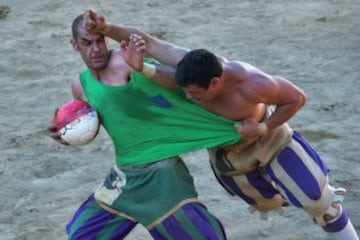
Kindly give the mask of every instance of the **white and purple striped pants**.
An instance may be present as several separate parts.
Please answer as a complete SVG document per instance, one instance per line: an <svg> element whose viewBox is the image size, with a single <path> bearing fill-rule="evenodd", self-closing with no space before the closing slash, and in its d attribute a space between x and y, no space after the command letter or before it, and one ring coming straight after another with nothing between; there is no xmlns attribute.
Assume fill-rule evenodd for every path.
<svg viewBox="0 0 360 240"><path fill-rule="evenodd" d="M264 167L260 167L253 171L243 175L231 176L222 173L212 165L216 176L220 183L231 193L239 196L250 205L255 206L260 202L271 201L274 197L280 193L283 198L290 204L303 209L313 217L323 216L327 211L336 197L332 187L329 185L327 177L329 169L316 152L302 136L298 132L294 131L291 140L287 146Z"/></svg>

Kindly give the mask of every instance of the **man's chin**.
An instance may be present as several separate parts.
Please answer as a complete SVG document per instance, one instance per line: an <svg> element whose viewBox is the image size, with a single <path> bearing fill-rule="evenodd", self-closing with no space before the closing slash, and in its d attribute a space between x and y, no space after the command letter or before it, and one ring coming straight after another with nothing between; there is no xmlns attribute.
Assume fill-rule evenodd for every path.
<svg viewBox="0 0 360 240"><path fill-rule="evenodd" d="M93 64L95 63L91 64L91 68L96 71L104 70L106 68L106 64L105 63L97 64Z"/></svg>

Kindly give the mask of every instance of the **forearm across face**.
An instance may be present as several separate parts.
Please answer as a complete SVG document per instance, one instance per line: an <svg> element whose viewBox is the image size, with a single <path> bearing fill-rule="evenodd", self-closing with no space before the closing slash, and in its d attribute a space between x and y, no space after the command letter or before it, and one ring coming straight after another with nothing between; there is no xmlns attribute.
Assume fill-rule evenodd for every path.
<svg viewBox="0 0 360 240"><path fill-rule="evenodd" d="M123 41L128 41L131 34L136 34L140 36L145 40L147 48L147 53L152 57L162 63L172 66L176 66L177 64L189 50L170 43L156 38L150 35L135 28L122 26L106 23L102 31L104 35L113 39L119 43Z"/></svg>
<svg viewBox="0 0 360 240"><path fill-rule="evenodd" d="M109 23L105 23L103 30L100 32L106 36L111 38L119 43L123 41L129 41L130 35L135 33L141 36L145 34L134 28L117 25L116 25Z"/></svg>
<svg viewBox="0 0 360 240"><path fill-rule="evenodd" d="M120 43L124 41L128 42L131 34L136 34L140 36L145 40L146 44L147 52L150 56L162 63L167 65L176 66L177 64L189 50L185 48L180 47L170 43L152 36L136 28L129 27L118 25L111 24L104 19L106 18L92 9L88 9L85 13L84 19L85 28L89 31L95 33L99 33L111 38Z"/></svg>

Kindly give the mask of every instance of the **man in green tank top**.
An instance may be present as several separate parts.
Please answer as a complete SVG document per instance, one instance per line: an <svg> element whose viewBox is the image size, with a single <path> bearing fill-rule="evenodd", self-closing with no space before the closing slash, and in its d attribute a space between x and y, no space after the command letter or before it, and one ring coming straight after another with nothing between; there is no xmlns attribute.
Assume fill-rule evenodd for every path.
<svg viewBox="0 0 360 240"><path fill-rule="evenodd" d="M92 33L84 29L84 14L77 16L73 22L71 43L75 51L79 52L87 68L72 79L72 92L74 97L87 101L96 107L104 127L114 143L116 158L116 163L98 189L82 204L66 227L69 239L122 239L139 223L145 226L154 239L225 239L226 235L219 220L208 211L205 206L198 201L192 178L183 161L176 155L201 148L212 147L222 144L233 144L241 138L233 126L235 122L213 114L185 99L182 91L165 89L146 78L147 72L135 72L126 62L123 56L132 52L125 49L109 50L104 34ZM167 71L173 70L165 68L151 77L158 81L167 81ZM65 145L53 126L49 128L52 138ZM134 59L143 58L143 52L135 53Z"/></svg>

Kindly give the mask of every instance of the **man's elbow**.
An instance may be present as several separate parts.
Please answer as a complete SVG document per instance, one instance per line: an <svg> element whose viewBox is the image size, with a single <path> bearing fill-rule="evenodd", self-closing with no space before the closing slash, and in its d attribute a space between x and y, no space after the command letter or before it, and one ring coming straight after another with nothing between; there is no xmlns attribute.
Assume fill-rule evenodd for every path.
<svg viewBox="0 0 360 240"><path fill-rule="evenodd" d="M297 102L298 102L298 107L299 109L303 106L305 105L307 99L306 94L302 91L300 91L299 94Z"/></svg>

